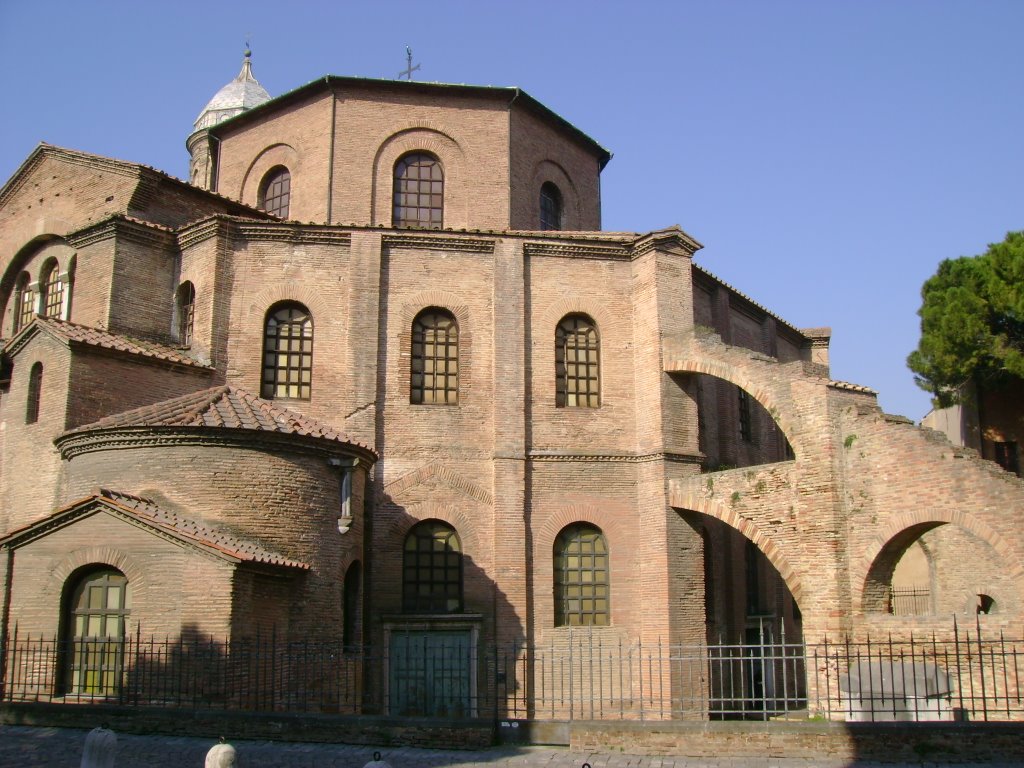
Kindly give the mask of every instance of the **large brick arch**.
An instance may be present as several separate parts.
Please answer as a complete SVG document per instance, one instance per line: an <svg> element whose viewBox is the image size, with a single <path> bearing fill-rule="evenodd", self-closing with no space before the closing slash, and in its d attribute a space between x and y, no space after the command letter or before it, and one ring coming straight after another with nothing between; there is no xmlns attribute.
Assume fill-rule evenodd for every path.
<svg viewBox="0 0 1024 768"><path fill-rule="evenodd" d="M290 144L276 143L263 148L254 158L244 175L238 199L253 207L258 207L259 188L267 173L273 168L279 166L285 167L290 173L292 202L303 194L303 179L301 156Z"/></svg>
<svg viewBox="0 0 1024 768"><path fill-rule="evenodd" d="M795 412L791 398L782 398L777 396L778 377L784 375L780 370L772 371L773 381L764 381L768 376L750 375L749 370L722 361L703 357L666 358L665 371L669 373L697 373L716 377L741 388L760 404L775 421L798 457L806 455L801 433L797 426L801 420Z"/></svg>
<svg viewBox="0 0 1024 768"><path fill-rule="evenodd" d="M467 227L468 201L464 151L452 132L445 127L425 122L417 125L395 129L381 140L373 161L373 170L371 198L371 224L391 227L392 221L392 199L394 167L398 160L406 153L420 151L430 153L440 160L444 176L444 201L443 226L447 229Z"/></svg>
<svg viewBox="0 0 1024 768"><path fill-rule="evenodd" d="M672 508L700 513L724 523L737 531L754 543L778 572L799 605L804 594L804 587L796 569L774 539L754 522L737 514L731 507L716 498L699 496L695 494L674 492L669 501Z"/></svg>
<svg viewBox="0 0 1024 768"><path fill-rule="evenodd" d="M1018 583L1024 592L1024 567L1006 540L984 522L971 515L958 511L923 509L896 514L880 527L857 559L851 562L851 584L855 586L852 598L854 613L862 613L867 605L872 604L872 590L876 588L879 574L891 572L888 564L881 562L886 556L893 553L893 546L901 543L901 538L909 539L907 545L927 531L943 525L952 524L968 531L993 548L1008 570L1007 575Z"/></svg>
<svg viewBox="0 0 1024 768"><path fill-rule="evenodd" d="M29 274L31 281L37 281L40 277L40 266L49 258L55 258L60 272L66 271L76 252L63 238L56 234L47 232L34 237L23 245L7 263L3 274L0 278L0 317L4 318L4 328L11 328L14 310L11 301L18 278L26 270Z"/></svg>

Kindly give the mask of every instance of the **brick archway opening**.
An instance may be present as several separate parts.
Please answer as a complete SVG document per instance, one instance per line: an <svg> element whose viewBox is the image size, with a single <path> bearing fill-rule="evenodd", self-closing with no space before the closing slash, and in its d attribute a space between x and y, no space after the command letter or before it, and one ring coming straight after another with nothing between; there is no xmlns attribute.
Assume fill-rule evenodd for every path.
<svg viewBox="0 0 1024 768"><path fill-rule="evenodd" d="M962 614L983 614L1019 610L1014 579L1003 556L977 532L948 521L934 520L908 526L889 539L874 558L863 584L861 603L864 614L889 614L908 618Z"/></svg>

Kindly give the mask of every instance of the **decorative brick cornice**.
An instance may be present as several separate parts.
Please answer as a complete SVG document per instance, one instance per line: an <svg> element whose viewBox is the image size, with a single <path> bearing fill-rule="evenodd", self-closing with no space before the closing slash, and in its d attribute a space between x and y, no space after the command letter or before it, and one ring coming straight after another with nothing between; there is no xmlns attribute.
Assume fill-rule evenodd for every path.
<svg viewBox="0 0 1024 768"><path fill-rule="evenodd" d="M73 248L82 248L106 240L115 238L157 248L165 248L174 244L173 234L165 228L116 214L98 223L69 234L64 238Z"/></svg>
<svg viewBox="0 0 1024 768"><path fill-rule="evenodd" d="M350 246L352 232L327 225L309 225L286 222L262 222L242 221L234 219L233 234L240 239L285 242L296 244L316 244Z"/></svg>
<svg viewBox="0 0 1024 768"><path fill-rule="evenodd" d="M653 250L657 250L689 256L693 256L696 251L702 249L703 245L678 228L666 229L648 233L640 237L633 243L631 251L634 258L638 257Z"/></svg>
<svg viewBox="0 0 1024 768"><path fill-rule="evenodd" d="M418 233L416 234L386 234L382 236L382 247L389 248L412 248L434 250L447 250L465 252L493 253L496 240L455 236L450 234L436 235Z"/></svg>
<svg viewBox="0 0 1024 768"><path fill-rule="evenodd" d="M574 453L550 451L532 451L527 454L528 460L536 462L573 462L596 463L644 463L662 461L673 463L683 463L700 465L706 456L702 454L687 454L660 452L645 454L623 453Z"/></svg>
<svg viewBox="0 0 1024 768"><path fill-rule="evenodd" d="M376 456L360 445L306 435L268 432L254 429L218 428L200 426L154 427L112 427L64 434L55 439L54 443L65 461L80 455L102 451L179 446L222 447L265 451L272 453L286 452L324 459L341 456L360 458L370 465L374 463Z"/></svg>
<svg viewBox="0 0 1024 768"><path fill-rule="evenodd" d="M544 256L566 258L573 258L628 261L631 257L629 249L624 244L610 244L572 240L553 240L528 242L524 244L524 252L526 256Z"/></svg>
<svg viewBox="0 0 1024 768"><path fill-rule="evenodd" d="M230 222L219 216L213 216L182 228L178 231L177 238L178 245L181 250L191 247L210 239L217 237L226 238L230 233Z"/></svg>

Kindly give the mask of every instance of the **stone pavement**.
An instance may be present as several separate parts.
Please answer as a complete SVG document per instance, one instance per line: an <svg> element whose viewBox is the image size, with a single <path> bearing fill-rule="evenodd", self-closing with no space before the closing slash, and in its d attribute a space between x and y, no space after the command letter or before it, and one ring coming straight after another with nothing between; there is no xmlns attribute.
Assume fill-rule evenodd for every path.
<svg viewBox="0 0 1024 768"><path fill-rule="evenodd" d="M404 747L370 747L359 745L321 744L233 740L232 744L237 750L238 768L361 768L374 759L375 750L393 768L581 768L586 762L593 768L831 768L883 766L877 763L774 758L690 758L670 756L640 756L613 752L605 753L579 752L557 747L498 747L479 751L423 749ZM5 768L78 768L87 731L78 729L38 728L0 725L0 767ZM206 753L217 740L205 738L118 734L118 755L115 768L203 768ZM1017 763L982 763L987 768L1010 768ZM940 766L947 765L937 760L915 765ZM905 768L905 764L888 763L883 768Z"/></svg>

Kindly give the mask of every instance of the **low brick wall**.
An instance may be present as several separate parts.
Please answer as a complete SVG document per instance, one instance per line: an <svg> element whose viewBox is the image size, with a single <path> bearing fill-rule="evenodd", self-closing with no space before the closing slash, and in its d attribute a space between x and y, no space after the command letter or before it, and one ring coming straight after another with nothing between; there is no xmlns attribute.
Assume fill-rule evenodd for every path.
<svg viewBox="0 0 1024 768"><path fill-rule="evenodd" d="M92 728L104 723L116 732L240 739L268 739L290 741L360 744L376 746L394 745L451 749L482 749L494 744L494 724L491 720L465 719L448 720L354 716L204 711L138 708L98 705L4 704L0 706L0 720L3 724L42 727Z"/></svg>
<svg viewBox="0 0 1024 768"><path fill-rule="evenodd" d="M733 757L808 758L910 763L921 762L1003 762L1018 761L1024 764L1024 723L817 723L772 722L768 723L718 722L641 723L600 721L568 723L570 747L580 750L620 750L626 753L711 758Z"/></svg>

